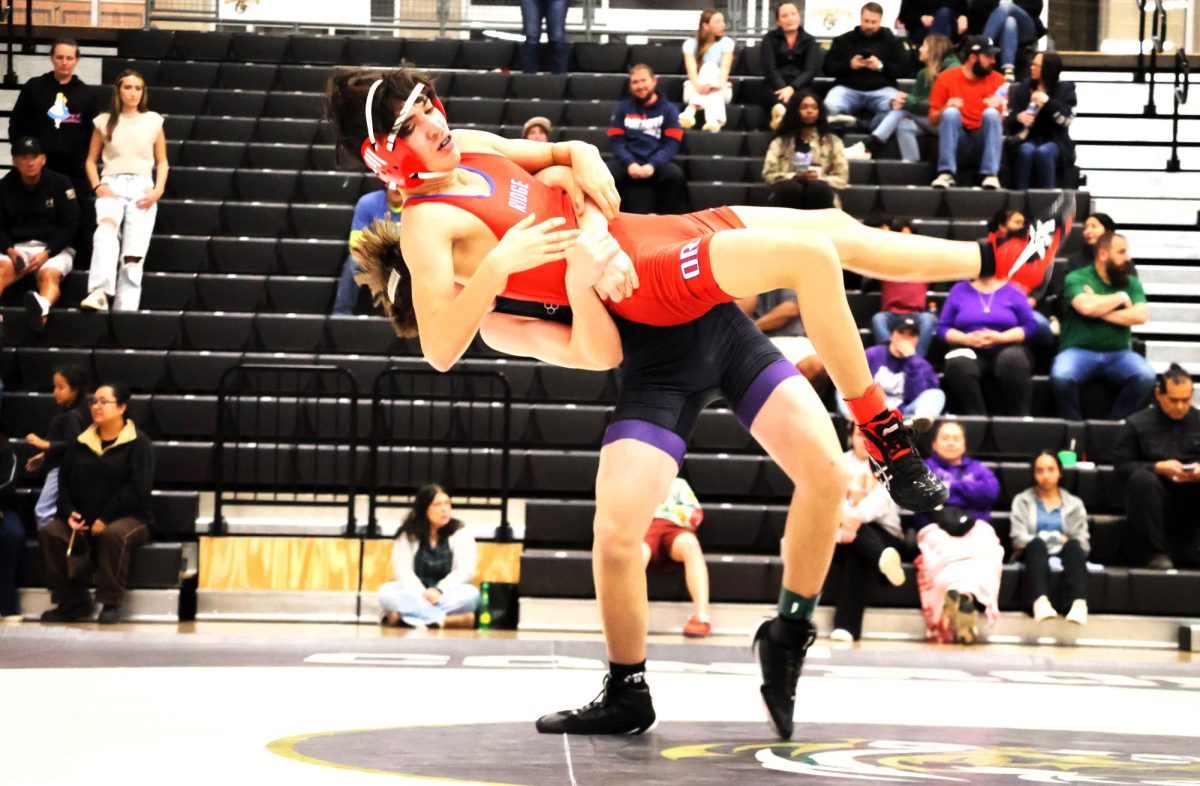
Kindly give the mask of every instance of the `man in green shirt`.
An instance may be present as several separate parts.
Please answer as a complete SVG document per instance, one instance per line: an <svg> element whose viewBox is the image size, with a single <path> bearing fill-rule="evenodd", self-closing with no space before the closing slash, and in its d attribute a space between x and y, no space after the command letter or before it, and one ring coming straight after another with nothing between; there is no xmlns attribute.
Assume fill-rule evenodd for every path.
<svg viewBox="0 0 1200 786"><path fill-rule="evenodd" d="M1145 358L1131 351L1131 326L1147 323L1148 317L1146 298L1139 278L1130 274L1131 260L1127 239L1121 234L1107 233L1097 241L1094 265L1071 272L1065 279L1063 300L1066 304L1060 337L1060 350L1051 369L1051 386L1063 418L1077 421L1083 419L1080 394L1083 384L1097 377L1120 389L1108 417L1120 421L1145 406L1155 382L1154 372Z"/></svg>

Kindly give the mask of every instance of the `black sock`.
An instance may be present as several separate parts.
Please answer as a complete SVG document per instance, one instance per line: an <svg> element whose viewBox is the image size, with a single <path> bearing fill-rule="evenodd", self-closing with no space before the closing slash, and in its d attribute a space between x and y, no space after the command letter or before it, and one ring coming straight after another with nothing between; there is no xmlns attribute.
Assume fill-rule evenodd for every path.
<svg viewBox="0 0 1200 786"><path fill-rule="evenodd" d="M979 278L990 278L996 276L996 267L995 252L989 240L985 238L977 241L980 247L981 258Z"/></svg>
<svg viewBox="0 0 1200 786"><path fill-rule="evenodd" d="M645 660L637 663L627 665L610 662L609 672L611 677L610 682L624 687L629 686L644 684L645 666Z"/></svg>

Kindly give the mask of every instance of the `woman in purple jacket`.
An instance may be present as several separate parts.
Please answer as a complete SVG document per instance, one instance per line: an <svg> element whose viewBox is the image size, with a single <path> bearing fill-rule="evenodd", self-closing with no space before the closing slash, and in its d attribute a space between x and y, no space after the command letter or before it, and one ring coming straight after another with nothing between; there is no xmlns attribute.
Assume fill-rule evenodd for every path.
<svg viewBox="0 0 1200 786"><path fill-rule="evenodd" d="M943 385L949 400L949 411L964 415L998 414L1028 416L1032 407L1032 360L1025 341L1037 332L1037 324L1027 298L1019 289L996 278L981 278L968 282L960 282L952 288L945 302L938 324L938 334L950 347L944 366ZM998 400L991 401L996 412L990 413L984 394L985 377L998 388Z"/></svg>
<svg viewBox="0 0 1200 786"><path fill-rule="evenodd" d="M935 432L932 447L932 455L926 459L926 465L949 487L949 496L944 506L961 508L976 519L990 522L991 508L999 497L1000 487L996 476L982 463L966 456L966 439L962 425L958 421L947 420L939 423ZM918 517L921 524L934 520L930 515Z"/></svg>

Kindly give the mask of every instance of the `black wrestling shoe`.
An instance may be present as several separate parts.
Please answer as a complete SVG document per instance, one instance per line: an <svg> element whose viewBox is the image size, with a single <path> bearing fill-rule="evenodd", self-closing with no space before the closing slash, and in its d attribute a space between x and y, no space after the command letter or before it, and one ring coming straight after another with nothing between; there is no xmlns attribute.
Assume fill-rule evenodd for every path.
<svg viewBox="0 0 1200 786"><path fill-rule="evenodd" d="M44 623L70 623L89 619L95 611L94 604L89 600L64 603L47 610L40 615L40 621Z"/></svg>
<svg viewBox="0 0 1200 786"><path fill-rule="evenodd" d="M791 622L778 617L761 623L754 637L753 649L757 656L763 679L760 691L771 722L782 739L790 739L793 732L793 721L797 683L802 669L806 653L816 637L816 630L810 621Z"/></svg>
<svg viewBox="0 0 1200 786"><path fill-rule="evenodd" d="M548 734L617 735L641 734L650 730L656 725L656 717L648 687L644 680L644 674L635 675L635 682L616 683L611 680L611 675L605 675L602 692L591 702L581 708L552 713L539 718L536 723L537 732Z"/></svg>
<svg viewBox="0 0 1200 786"><path fill-rule="evenodd" d="M923 424L928 429L929 419L920 419L910 424L904 422L898 409L883 413L876 419L860 426L864 436L873 472L897 504L915 512L927 512L944 503L949 495L947 487L923 462L914 444Z"/></svg>

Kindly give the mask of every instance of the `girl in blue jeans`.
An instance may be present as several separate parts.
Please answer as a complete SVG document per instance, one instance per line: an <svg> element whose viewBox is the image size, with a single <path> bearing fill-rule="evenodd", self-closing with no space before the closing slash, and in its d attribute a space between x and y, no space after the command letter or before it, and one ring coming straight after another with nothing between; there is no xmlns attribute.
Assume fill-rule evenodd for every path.
<svg viewBox="0 0 1200 786"><path fill-rule="evenodd" d="M452 518L450 497L441 487L430 483L417 491L413 506L397 533L391 557L393 580L382 585L379 591L384 623L391 625L404 624L413 627L473 627L474 615L479 599L479 592L470 582L476 572L476 543L459 520Z"/></svg>
<svg viewBox="0 0 1200 786"><path fill-rule="evenodd" d="M1059 171L1065 176L1071 175L1074 167L1074 146L1069 134L1069 127L1074 118L1077 101L1074 83L1060 79L1062 60L1058 53L1046 52L1036 54L1031 64L1031 79L1013 86L1009 93L1009 111L1005 126L1006 135L1016 140L1016 153L1013 164L1013 189L1021 191L1034 187L1053 189L1059 186Z"/></svg>

